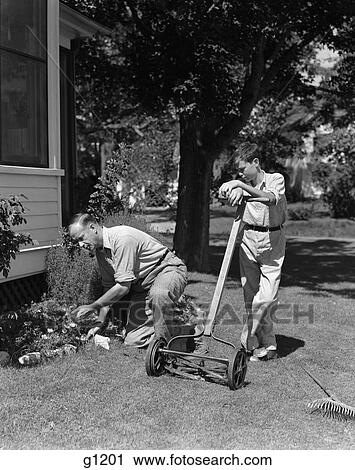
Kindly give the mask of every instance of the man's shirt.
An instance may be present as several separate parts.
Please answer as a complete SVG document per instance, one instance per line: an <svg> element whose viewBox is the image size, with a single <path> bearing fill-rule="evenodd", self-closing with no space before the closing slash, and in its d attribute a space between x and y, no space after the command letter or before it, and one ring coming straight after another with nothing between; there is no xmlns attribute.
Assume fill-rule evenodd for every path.
<svg viewBox="0 0 355 470"><path fill-rule="evenodd" d="M132 227L122 225L109 228L103 227L103 250L96 250L96 256L98 264L102 277L103 286L106 288L112 287L115 283L130 282L145 278L152 270L167 250L167 248L151 236L139 230Z"/></svg>
<svg viewBox="0 0 355 470"><path fill-rule="evenodd" d="M270 192L275 195L276 204L268 205L258 202L247 202L242 219L244 223L260 226L268 226L272 227L280 225L286 221L287 209L287 203L285 195L285 184L284 177L279 173L267 173L263 171L263 180L255 188L266 192ZM243 195L250 196L245 190Z"/></svg>

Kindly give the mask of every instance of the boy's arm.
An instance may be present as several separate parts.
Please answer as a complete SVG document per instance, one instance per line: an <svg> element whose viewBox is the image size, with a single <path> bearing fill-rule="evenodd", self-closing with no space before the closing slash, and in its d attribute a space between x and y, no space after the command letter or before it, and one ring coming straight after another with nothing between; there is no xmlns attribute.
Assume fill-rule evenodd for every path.
<svg viewBox="0 0 355 470"><path fill-rule="evenodd" d="M260 190L255 188L240 181L236 180L237 186L248 192L252 197L264 197L270 200L269 202L264 204L273 205L278 204L282 196L285 195L285 181L283 176L278 173L274 173L267 183L265 190Z"/></svg>
<svg viewBox="0 0 355 470"><path fill-rule="evenodd" d="M276 197L274 193L272 192L265 191L258 189L254 188L254 187L243 182L238 180L235 180L236 186L234 187L238 187L245 191L253 197L264 197L268 199L269 199L269 204L276 204Z"/></svg>
<svg viewBox="0 0 355 470"><path fill-rule="evenodd" d="M237 195L238 203L240 203L241 197L249 195L253 197L264 197L270 200L267 204L275 204L276 198L274 194L270 192L259 190L239 180L232 180L228 182L223 184L220 188L219 192L222 197L230 198L232 194L233 190L239 189L244 192ZM231 197L234 199L236 197Z"/></svg>

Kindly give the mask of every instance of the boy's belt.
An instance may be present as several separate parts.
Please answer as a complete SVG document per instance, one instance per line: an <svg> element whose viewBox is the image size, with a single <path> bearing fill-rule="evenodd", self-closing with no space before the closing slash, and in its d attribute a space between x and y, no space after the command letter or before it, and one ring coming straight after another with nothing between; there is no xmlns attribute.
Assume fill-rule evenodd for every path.
<svg viewBox="0 0 355 470"><path fill-rule="evenodd" d="M259 226L247 224L245 224L245 230L251 230L261 232L271 232L281 230L281 228L284 226L282 225L275 226L273 227L263 226Z"/></svg>

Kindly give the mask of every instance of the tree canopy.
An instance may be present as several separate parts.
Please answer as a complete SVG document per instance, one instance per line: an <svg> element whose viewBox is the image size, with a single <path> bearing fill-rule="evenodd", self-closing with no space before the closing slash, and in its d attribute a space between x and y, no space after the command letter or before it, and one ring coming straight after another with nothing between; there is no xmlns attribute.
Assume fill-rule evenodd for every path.
<svg viewBox="0 0 355 470"><path fill-rule="evenodd" d="M180 118L180 149L181 155L177 223L173 247L192 269L208 270L209 193L212 164L221 152L236 139L247 123L255 106L263 100L270 99L276 103L291 92L311 93L312 84L307 82L305 57L310 54L316 42L341 51L349 51L352 27L346 34L346 27L354 12L354 3L349 0L280 0L200 0L129 0L118 2L103 0L93 0L83 2L69 1L98 20L116 26L111 38L105 40L105 49L109 51L110 63L115 69L120 88L133 102L152 112L173 105ZM338 82L340 88L344 85Z"/></svg>

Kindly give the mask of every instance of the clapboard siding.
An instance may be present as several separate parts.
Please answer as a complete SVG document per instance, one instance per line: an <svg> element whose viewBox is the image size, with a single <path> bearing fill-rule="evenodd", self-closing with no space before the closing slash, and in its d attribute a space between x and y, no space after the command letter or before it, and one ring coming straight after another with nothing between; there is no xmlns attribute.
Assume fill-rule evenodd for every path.
<svg viewBox="0 0 355 470"><path fill-rule="evenodd" d="M39 175L31 175L11 174L0 174L0 183L1 188L8 190L12 193L14 190L14 188L21 188L23 191L23 188L57 188L57 179L55 176ZM1 173L1 168L0 172Z"/></svg>
<svg viewBox="0 0 355 470"><path fill-rule="evenodd" d="M48 227L44 229L40 229L26 230L26 226L24 226L23 230L19 230L20 233L30 233L33 240L34 240L35 246L46 246L51 245L58 242L59 236L59 231L58 227ZM27 248L31 245L26 245Z"/></svg>
<svg viewBox="0 0 355 470"><path fill-rule="evenodd" d="M57 202L58 200L57 188L53 188L33 187L29 188L19 187L13 187L10 191L9 188L2 188L0 183L1 193L5 195L13 194L17 195L22 194L26 197L23 199L23 203L25 206L27 202ZM30 176L26 175L26 179Z"/></svg>
<svg viewBox="0 0 355 470"><path fill-rule="evenodd" d="M25 200L24 205L26 212L25 211L25 216L26 218L26 214L31 214L31 216L43 215L49 215L58 214L58 203L56 202L38 202L26 201Z"/></svg>
<svg viewBox="0 0 355 470"><path fill-rule="evenodd" d="M20 253L17 257L12 263L10 272L8 278L6 279L0 276L0 283L19 278L36 274L45 271L46 267L46 258L48 250L46 249L37 249L39 250L28 251L24 251Z"/></svg>
<svg viewBox="0 0 355 470"><path fill-rule="evenodd" d="M16 230L20 232L28 232L36 243L33 247L29 245L22 247L21 252L12 263L10 272L7 280L38 273L45 270L45 260L47 251L47 247L58 242L60 223L60 203L59 199L60 193L60 177L58 176L45 174L41 175L35 174L17 174L2 173L0 165L0 193L3 195L15 194L16 195L22 194L27 198L22 201L26 210L24 215L27 223L16 227ZM0 276L0 282L5 282L4 278Z"/></svg>
<svg viewBox="0 0 355 470"><path fill-rule="evenodd" d="M21 230L31 231L38 229L44 229L50 227L58 227L58 214L46 215L32 215L31 213L27 213L26 216L27 223L21 226Z"/></svg>

